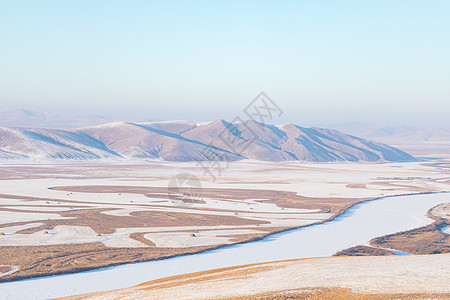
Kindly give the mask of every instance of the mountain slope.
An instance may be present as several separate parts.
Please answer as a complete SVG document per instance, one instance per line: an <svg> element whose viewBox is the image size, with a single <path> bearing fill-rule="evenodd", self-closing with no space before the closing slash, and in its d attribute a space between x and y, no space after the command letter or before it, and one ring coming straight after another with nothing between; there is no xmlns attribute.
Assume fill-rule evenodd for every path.
<svg viewBox="0 0 450 300"><path fill-rule="evenodd" d="M252 121L246 121L231 123L224 120L217 120L211 122L199 123L180 121L148 122L144 123L119 122L68 130L17 128L0 127L0 159L10 159L23 157L40 158L75 159L120 158L156 159L176 161L230 160L251 159L269 161L297 160L319 162L342 161L410 161L415 159L409 154L387 145L344 134L336 130L301 127L293 124L281 125L267 125Z"/></svg>
<svg viewBox="0 0 450 300"><path fill-rule="evenodd" d="M79 129L74 132L80 134L85 134L104 143L110 149L124 157L135 158L148 158L178 161L207 160L202 150L208 147L202 141L186 138L176 133L183 131L177 122L151 123L146 123L138 124L122 122L116 122L97 126ZM226 151L222 149L217 149L216 155L221 158ZM231 159L236 159L239 157L233 153L229 153ZM195 128L193 125L188 128Z"/></svg>
<svg viewBox="0 0 450 300"><path fill-rule="evenodd" d="M373 140L382 143L386 143L413 154L414 155L437 157L448 157L450 154L450 128L419 128L404 126L400 126L384 127L373 124L359 123L350 123L346 124L331 125L332 127L349 134L354 134L364 138Z"/></svg>
<svg viewBox="0 0 450 300"><path fill-rule="evenodd" d="M119 156L118 154L108 149L99 141L90 137L85 134L79 134L69 131L49 129L34 129L10 128L0 127L0 150L19 156L38 158L76 159L93 159L97 158Z"/></svg>
<svg viewBox="0 0 450 300"><path fill-rule="evenodd" d="M407 126L393 126L385 127L374 124L358 122L353 123L331 125L331 127L347 134L353 134L364 138L385 141L399 141L412 143L413 142L446 142L450 140L450 128L422 128Z"/></svg>

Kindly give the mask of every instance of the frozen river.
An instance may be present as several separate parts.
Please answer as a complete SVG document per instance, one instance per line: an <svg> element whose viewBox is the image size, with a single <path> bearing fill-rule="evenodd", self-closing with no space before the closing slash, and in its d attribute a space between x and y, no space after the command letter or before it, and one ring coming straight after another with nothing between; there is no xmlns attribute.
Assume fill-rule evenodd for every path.
<svg viewBox="0 0 450 300"><path fill-rule="evenodd" d="M0 299L44 299L97 291L124 288L155 279L187 273L205 270L253 263L309 257L329 256L340 250L359 244L367 244L370 239L379 236L424 226L432 222L426 215L427 210L436 205L442 203L450 202L450 193L433 194L402 196L383 198L359 204L351 208L344 214L332 221L272 235L259 241L227 247L198 254L184 256L163 260L118 266L75 274L54 276L8 283L0 283Z"/></svg>

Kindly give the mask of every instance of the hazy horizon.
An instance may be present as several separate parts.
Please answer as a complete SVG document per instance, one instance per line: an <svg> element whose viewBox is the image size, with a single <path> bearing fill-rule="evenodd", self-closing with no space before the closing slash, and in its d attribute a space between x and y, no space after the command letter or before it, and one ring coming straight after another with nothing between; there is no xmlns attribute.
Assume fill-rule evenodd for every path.
<svg viewBox="0 0 450 300"><path fill-rule="evenodd" d="M185 119L203 121L218 119L235 119L260 91L265 91L285 113L273 123L328 124L352 122L372 122L390 125L414 125L420 127L449 127L450 95L449 19L450 1L383 1L371 2L349 1L280 1L213 2L151 1L75 1L3 1L0 10L0 31L2 35L0 87L1 107L16 109L24 108L55 113L77 115L116 115L133 118Z"/></svg>
<svg viewBox="0 0 450 300"><path fill-rule="evenodd" d="M98 112L93 112L85 114L81 113L77 114L51 111L41 111L24 108L13 109L0 107L0 113L16 113L21 112L30 113L30 117L34 117L34 114L38 115L43 114L49 114L57 118L57 116L71 118L96 118L101 122L98 122L99 126L101 124L120 121L129 122L152 122L175 121L202 122L210 122L218 120L234 121L251 120L251 119L243 113L234 117L226 118L222 117L207 119L178 118L172 119L162 119L157 116L141 114L139 115L102 114ZM326 123L326 120L307 123L299 121L285 122L280 121L284 118L282 117L276 117L271 120L263 120L265 124L271 125L292 124L309 127L314 127L333 128L339 130L342 128L351 129L359 126L363 126L367 129L372 129L368 127L378 128L403 127L412 129L416 128L418 129L437 128L450 129L450 124L447 126L429 126L417 124L397 123L388 123L381 121L378 122L374 121L370 122L366 120L343 120L342 122ZM13 125L5 124L9 120L0 120L0 126L7 126L15 127L19 125ZM48 128L70 128L70 126L54 126L52 125ZM254 120L258 121L256 117Z"/></svg>

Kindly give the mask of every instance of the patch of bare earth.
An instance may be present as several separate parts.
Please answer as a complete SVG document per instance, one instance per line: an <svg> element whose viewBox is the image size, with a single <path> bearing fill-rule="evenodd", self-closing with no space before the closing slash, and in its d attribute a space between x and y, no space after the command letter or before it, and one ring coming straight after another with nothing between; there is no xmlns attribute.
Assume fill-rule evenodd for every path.
<svg viewBox="0 0 450 300"><path fill-rule="evenodd" d="M337 252L334 256L380 256L395 255L393 252L385 249L376 248L367 246L360 245L352 247Z"/></svg>
<svg viewBox="0 0 450 300"><path fill-rule="evenodd" d="M370 244L377 247L383 247L402 251L413 254L429 254L450 253L450 236L440 230L442 223L435 222L435 223L424 227L375 238L370 241Z"/></svg>
<svg viewBox="0 0 450 300"><path fill-rule="evenodd" d="M86 209L82 210L75 210L64 212L57 212L60 216L72 219L40 220L39 223L46 223L43 225L23 230L17 233L28 234L44 230L48 230L60 225L83 226L88 226L98 233L103 234L112 234L116 228L158 227L200 226L234 225L238 226L245 225L268 224L270 222L250 220L236 216L227 216L200 214L153 211L133 212L128 216L113 216L100 213L103 211L111 211L111 209ZM20 222L16 223L10 223L6 225L10 226L28 224L31 222Z"/></svg>
<svg viewBox="0 0 450 300"><path fill-rule="evenodd" d="M242 300L394 300L392 299L401 300L428 300L449 299L450 294L422 294L418 293L410 294L371 294L357 293L353 292L349 289L341 288L311 288L309 289L301 289L295 290L277 291L256 295L255 295L221 298L216 298L222 300L229 300L233 299Z"/></svg>

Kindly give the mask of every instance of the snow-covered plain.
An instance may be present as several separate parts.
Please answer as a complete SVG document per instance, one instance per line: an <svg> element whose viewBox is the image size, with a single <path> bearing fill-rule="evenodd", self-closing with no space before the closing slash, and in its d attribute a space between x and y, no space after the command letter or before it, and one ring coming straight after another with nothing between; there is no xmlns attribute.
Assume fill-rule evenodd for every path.
<svg viewBox="0 0 450 300"><path fill-rule="evenodd" d="M129 165L129 163L69 164L6 165L0 177L0 194L20 196L0 198L0 204L7 209L0 217L0 223L22 219L33 224L8 226L1 229L0 241L2 245L49 245L76 242L82 243L96 241L110 247L144 247L145 245L129 237L130 233L142 232L157 245L180 247L186 247L194 242L198 245L227 243L238 230L249 233L256 229L255 225L232 226L228 225L118 228L112 233L98 235L88 227L60 225L48 230L27 234L16 234L17 231L42 225L40 221L62 219L58 213L75 209L104 208L103 214L113 216L126 216L134 212L149 211L233 216L235 211L239 211L239 216L248 219L269 221L271 224L261 224L258 229L271 226L290 227L306 225L327 219L332 215L309 209L283 208L258 198L245 200L204 198L206 203L178 206L166 197L150 198L140 194L132 194L69 192L54 190L48 187L97 185L116 186L167 187L168 181L178 173L192 173L198 177L203 188L268 190L289 191L308 197L369 198L424 192L450 191L449 179L450 170L443 170L417 163L362 164L350 163L330 163L325 164L292 162L268 163L248 161L234 163L215 180L207 176L193 163L150 162L146 165ZM386 198L358 205L332 222L269 236L262 241L229 247L199 254L152 262L129 265L82 273L0 284L0 295L6 299L40 299L129 286L157 278L197 271L256 262L331 255L337 251L358 244L364 244L374 237L422 226L432 221L424 216L427 210L437 204L450 201L448 194L437 194ZM189 235L195 232L199 237L194 241ZM39 197L43 199L30 201L27 197Z"/></svg>
<svg viewBox="0 0 450 300"><path fill-rule="evenodd" d="M165 233L154 233L146 234L145 237L153 242L158 247L184 247L205 246L213 244L227 244L231 243L230 239L233 235L248 234L256 234L261 233L260 231L250 230L215 230L211 231L199 231L195 233L195 236L190 236L192 235L184 232L178 233L173 233L169 235Z"/></svg>
<svg viewBox="0 0 450 300"><path fill-rule="evenodd" d="M438 204L450 201L450 194L433 194L402 196L383 198L359 204L350 209L344 214L332 221L272 235L260 241L236 245L205 252L200 254L183 256L170 259L113 267L81 273L48 277L0 284L0 294L3 299L42 299L72 295L82 293L122 288L159 278L217 268L261 262L298 258L329 256L340 250L359 244L363 244L374 237L427 225L433 221L425 216L428 209Z"/></svg>

